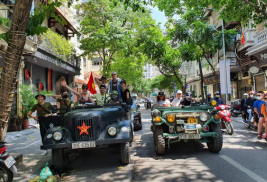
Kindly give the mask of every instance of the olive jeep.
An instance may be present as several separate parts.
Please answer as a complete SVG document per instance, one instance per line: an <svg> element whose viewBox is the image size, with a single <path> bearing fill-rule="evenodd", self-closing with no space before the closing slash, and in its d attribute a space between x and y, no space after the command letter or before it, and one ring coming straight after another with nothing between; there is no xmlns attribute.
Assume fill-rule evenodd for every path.
<svg viewBox="0 0 267 182"><path fill-rule="evenodd" d="M162 107L154 108L151 113L152 117L152 124L151 129L153 133L154 140L154 144L155 152L159 155L165 154L165 145L169 145L169 144L183 141L184 142L188 142L189 140L193 140L202 142L206 142L209 150L214 153L218 153L222 149L223 141L222 133L219 125L221 121L216 109L213 108L213 106L206 106L186 106L182 108L178 107Z"/></svg>
<svg viewBox="0 0 267 182"><path fill-rule="evenodd" d="M122 104L107 104L103 106L92 105L86 106L79 106L64 115L52 116L45 118L39 118L40 127L43 145L42 143L41 149L52 149L52 161L56 170L63 170L68 164L69 154L78 150L87 150L111 147L120 147L120 160L122 164L128 164L130 161L130 144L133 140L134 135L133 130L133 123L129 106Z"/></svg>

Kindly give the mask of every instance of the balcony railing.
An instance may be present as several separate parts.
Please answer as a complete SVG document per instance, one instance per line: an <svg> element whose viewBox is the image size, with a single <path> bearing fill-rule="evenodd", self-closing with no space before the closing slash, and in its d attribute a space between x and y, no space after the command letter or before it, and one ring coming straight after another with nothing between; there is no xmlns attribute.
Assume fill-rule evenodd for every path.
<svg viewBox="0 0 267 182"><path fill-rule="evenodd" d="M65 56L56 53L53 48L51 43L50 42L46 37L42 36L35 36L34 41L38 43L38 47L50 53L59 58L65 62L66 62L74 66L79 67L80 67L80 62L81 62L80 58L75 55L75 53L72 55L68 55L64 57ZM33 37L29 37L30 40Z"/></svg>
<svg viewBox="0 0 267 182"><path fill-rule="evenodd" d="M254 36L255 40L255 43L258 44L263 43L261 42L266 42L267 38L267 29L264 29L264 30L260 32Z"/></svg>

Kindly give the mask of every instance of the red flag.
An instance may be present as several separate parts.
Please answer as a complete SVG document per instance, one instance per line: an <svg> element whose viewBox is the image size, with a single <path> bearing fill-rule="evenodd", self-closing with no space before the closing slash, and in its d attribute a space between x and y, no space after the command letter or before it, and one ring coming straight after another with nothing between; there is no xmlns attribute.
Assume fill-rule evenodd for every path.
<svg viewBox="0 0 267 182"><path fill-rule="evenodd" d="M89 80L87 84L88 86L88 90L89 90L91 94L96 94L97 93L95 89L95 86L93 76L91 71L91 74Z"/></svg>
<svg viewBox="0 0 267 182"><path fill-rule="evenodd" d="M243 32L241 34L241 44L242 46L245 42L245 38Z"/></svg>

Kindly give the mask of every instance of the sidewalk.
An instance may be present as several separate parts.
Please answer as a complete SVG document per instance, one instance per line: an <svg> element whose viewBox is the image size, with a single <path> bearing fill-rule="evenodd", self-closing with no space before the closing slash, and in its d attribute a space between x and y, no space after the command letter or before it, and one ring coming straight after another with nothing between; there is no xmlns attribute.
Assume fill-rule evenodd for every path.
<svg viewBox="0 0 267 182"><path fill-rule="evenodd" d="M7 134L6 141L8 146L7 150L16 160L17 161L16 165L18 169L18 174L17 172L14 176L14 181L25 182L36 177L37 176L39 176L40 171L45 165L48 161L50 167L52 165L51 156L51 151L48 151L48 152L45 156L41 155L44 151L40 150L41 140L40 133L39 129L28 129L26 130L15 132L8 132Z"/></svg>

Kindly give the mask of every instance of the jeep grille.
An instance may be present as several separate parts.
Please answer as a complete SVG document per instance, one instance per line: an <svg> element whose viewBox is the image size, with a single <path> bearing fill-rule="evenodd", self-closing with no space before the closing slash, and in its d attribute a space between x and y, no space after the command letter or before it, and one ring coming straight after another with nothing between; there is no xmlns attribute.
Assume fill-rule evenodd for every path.
<svg viewBox="0 0 267 182"><path fill-rule="evenodd" d="M77 119L75 123L75 140L77 141L81 140L85 141L89 140L93 140L93 130L92 119ZM86 133L82 133L80 136L80 131L82 131L78 128L76 127L81 126L83 125L83 121L84 122L86 126L91 126L88 130L87 128L88 134L88 136Z"/></svg>

